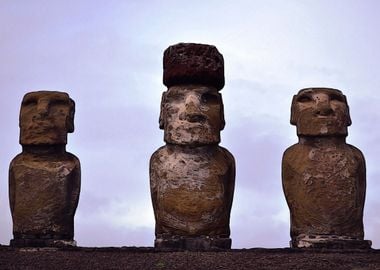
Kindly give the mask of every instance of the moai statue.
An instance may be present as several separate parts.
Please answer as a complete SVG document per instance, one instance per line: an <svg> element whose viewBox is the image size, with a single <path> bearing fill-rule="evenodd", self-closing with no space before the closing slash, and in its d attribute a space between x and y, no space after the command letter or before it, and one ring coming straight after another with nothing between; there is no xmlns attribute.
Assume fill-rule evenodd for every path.
<svg viewBox="0 0 380 270"><path fill-rule="evenodd" d="M235 162L232 154L218 145L220 141L220 132L225 126L222 97L219 91L224 87L224 66L223 57L214 46L189 43L181 43L169 47L164 53L163 65L164 71L163 82L169 89L162 94L161 110L159 122L160 128L164 130L164 138L166 145L158 149L152 156L150 162L150 177L151 193L156 222L155 236L155 248L175 248L191 250L229 249L231 245L229 222L234 190L235 174Z"/></svg>
<svg viewBox="0 0 380 270"><path fill-rule="evenodd" d="M13 238L9 245L18 247L27 246L51 246L55 247L68 246L75 246L77 242L73 241L74 231L74 216L78 203L80 188L80 163L77 157L70 153L66 152L67 132L74 132L74 115L75 105L73 100L69 98L67 93L51 91L28 92L24 97L21 105L20 118L20 142L23 151L13 159L10 165L9 176L9 195L13 224Z"/></svg>
<svg viewBox="0 0 380 270"><path fill-rule="evenodd" d="M346 143L347 128L351 123L346 97L339 90L328 88L308 88L300 90L293 98L291 109L291 124L296 125L299 142L285 150L282 162L282 182L285 195L290 210L291 230L291 247L298 248L308 247L315 248L370 248L371 241L363 240L364 235L363 226L363 211L365 198L366 182L365 162L364 157L360 150Z"/></svg>

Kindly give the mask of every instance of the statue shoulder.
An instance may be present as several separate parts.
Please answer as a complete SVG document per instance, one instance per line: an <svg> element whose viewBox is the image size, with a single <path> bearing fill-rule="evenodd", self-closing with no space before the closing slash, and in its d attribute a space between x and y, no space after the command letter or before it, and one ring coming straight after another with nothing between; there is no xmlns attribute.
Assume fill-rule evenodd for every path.
<svg viewBox="0 0 380 270"><path fill-rule="evenodd" d="M68 156L69 160L71 160L75 162L80 164L80 161L78 157L73 154L69 152L66 152L67 156Z"/></svg>
<svg viewBox="0 0 380 270"><path fill-rule="evenodd" d="M23 153L20 153L14 157L11 161L10 164L10 168L14 166L16 164L22 162L24 157Z"/></svg>
<svg viewBox="0 0 380 270"><path fill-rule="evenodd" d="M234 165L235 163L235 159L233 155L225 148L221 146L218 146L218 149L219 151L225 158L229 163Z"/></svg>
<svg viewBox="0 0 380 270"><path fill-rule="evenodd" d="M297 143L287 148L284 152L283 157L283 161L290 159L296 155L298 155L301 150L302 150L302 146L301 145Z"/></svg>
<svg viewBox="0 0 380 270"><path fill-rule="evenodd" d="M350 149L354 155L356 159L357 159L362 162L365 163L365 159L363 154L361 150L354 146L349 144L346 145L350 148Z"/></svg>
<svg viewBox="0 0 380 270"><path fill-rule="evenodd" d="M165 145L159 148L151 155L150 162L151 166L154 163L158 163L162 157L166 156L168 152L167 150L167 146Z"/></svg>

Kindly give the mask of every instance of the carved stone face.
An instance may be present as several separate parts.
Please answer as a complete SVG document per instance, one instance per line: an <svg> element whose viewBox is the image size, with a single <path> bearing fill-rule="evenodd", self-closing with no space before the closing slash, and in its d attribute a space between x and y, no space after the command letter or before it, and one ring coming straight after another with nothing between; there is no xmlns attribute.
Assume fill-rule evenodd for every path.
<svg viewBox="0 0 380 270"><path fill-rule="evenodd" d="M74 115L74 102L69 97L67 93L51 91L39 91L37 92L31 92L25 95L22 102L20 114L20 144L25 145L43 145L66 144L67 140L67 132L74 132L74 125L73 121Z"/></svg>
<svg viewBox="0 0 380 270"><path fill-rule="evenodd" d="M347 136L347 128L351 123L346 97L339 90L327 88L313 88L309 89L303 89L298 94L293 97L291 112L291 124L296 125L297 127L297 134L307 136Z"/></svg>
<svg viewBox="0 0 380 270"><path fill-rule="evenodd" d="M160 128L164 130L164 139L166 143L185 145L199 145L216 144L220 142L220 132L224 127L224 121L222 97L215 87L196 85L183 85L179 86L173 86L163 93L160 118Z"/></svg>

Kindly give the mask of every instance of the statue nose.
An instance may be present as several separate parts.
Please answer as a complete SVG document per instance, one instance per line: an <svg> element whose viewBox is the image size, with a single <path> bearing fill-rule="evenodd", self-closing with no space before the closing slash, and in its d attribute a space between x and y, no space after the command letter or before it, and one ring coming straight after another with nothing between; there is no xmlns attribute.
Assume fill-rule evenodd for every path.
<svg viewBox="0 0 380 270"><path fill-rule="evenodd" d="M186 100L185 107L185 117L187 121L192 122L201 122L205 120L205 116L204 116L199 107L200 107L200 102L198 98L193 96L189 96Z"/></svg>
<svg viewBox="0 0 380 270"><path fill-rule="evenodd" d="M49 102L47 101L39 101L37 107L37 113L42 116L46 116L48 114L49 108Z"/></svg>
<svg viewBox="0 0 380 270"><path fill-rule="evenodd" d="M190 103L186 103L186 111L188 114L192 114L197 113L199 112L199 108L192 102L188 102Z"/></svg>
<svg viewBox="0 0 380 270"><path fill-rule="evenodd" d="M200 101L198 97L194 95L190 95L186 98L185 103L185 108L187 113L190 114L196 113L200 113L200 107L199 109L200 103Z"/></svg>
<svg viewBox="0 0 380 270"><path fill-rule="evenodd" d="M316 113L317 115L326 116L333 115L334 113L333 108L332 110L331 106L329 102L322 102L318 104L317 103Z"/></svg>

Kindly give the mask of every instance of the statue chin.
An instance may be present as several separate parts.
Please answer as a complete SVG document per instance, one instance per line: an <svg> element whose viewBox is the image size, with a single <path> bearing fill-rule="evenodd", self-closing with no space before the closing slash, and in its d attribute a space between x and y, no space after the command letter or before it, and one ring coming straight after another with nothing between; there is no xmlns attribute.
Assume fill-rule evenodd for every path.
<svg viewBox="0 0 380 270"><path fill-rule="evenodd" d="M165 132L164 139L166 143L180 145L189 145L193 146L204 145L209 145L218 144L220 141L220 135L218 131L218 134L208 132L196 133L186 132L182 130L182 132Z"/></svg>
<svg viewBox="0 0 380 270"><path fill-rule="evenodd" d="M328 120L316 118L302 117L297 124L297 135L300 136L348 136L347 123L346 119L340 119Z"/></svg>
<svg viewBox="0 0 380 270"><path fill-rule="evenodd" d="M67 142L67 136L66 132L64 133L60 133L62 132L56 133L51 132L47 134L45 134L42 136L37 134L29 133L22 133L20 137L20 144L23 145L49 145L66 144Z"/></svg>
<svg viewBox="0 0 380 270"><path fill-rule="evenodd" d="M348 134L347 127L331 126L323 125L319 126L315 125L314 127L308 128L297 127L297 135L300 136L321 137L327 136L332 137L340 137L344 136L345 138Z"/></svg>

